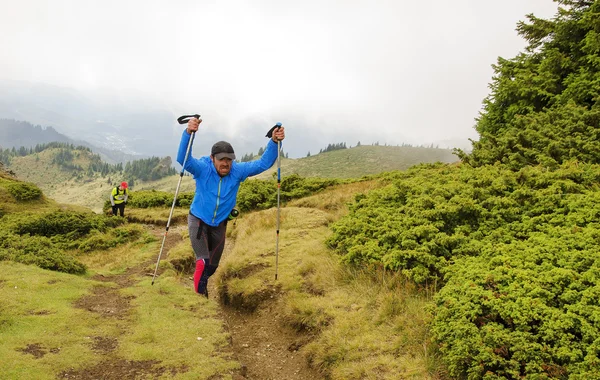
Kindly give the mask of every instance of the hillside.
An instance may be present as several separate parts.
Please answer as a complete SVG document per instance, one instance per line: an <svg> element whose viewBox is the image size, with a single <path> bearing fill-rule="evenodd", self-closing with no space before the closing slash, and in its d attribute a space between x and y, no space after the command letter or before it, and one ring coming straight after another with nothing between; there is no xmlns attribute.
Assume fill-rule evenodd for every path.
<svg viewBox="0 0 600 380"><path fill-rule="evenodd" d="M7 168L14 171L19 178L34 183L42 189L47 196L59 202L84 206L100 213L103 205L108 198L112 187L125 180L133 184L132 178L151 176L159 177L175 171L171 167L171 161L169 157L161 159L156 157L128 162L125 166L119 165L109 165L101 161L100 157L86 148L82 149L68 145L57 147L50 146L39 152L28 154L24 156L14 156L10 158L10 164Z"/></svg>
<svg viewBox="0 0 600 380"><path fill-rule="evenodd" d="M20 179L34 183L50 198L62 203L76 204L90 208L96 212L101 212L103 200L108 198L112 184L122 179L118 178L111 180L109 176L95 176L83 178L78 178L72 170L66 169L57 163L53 162L56 155L61 149L48 149L36 154L13 158L9 167ZM87 167L90 162L88 158L92 155L88 152L81 152L73 158L73 164Z"/></svg>
<svg viewBox="0 0 600 380"><path fill-rule="evenodd" d="M450 149L427 148L423 147L362 145L356 147L331 151L298 159L282 159L281 164L282 175L298 174L303 177L341 178L359 178L363 176L398 170L405 170L417 164L438 162L449 163L458 161L458 157L454 155ZM255 177L261 179L272 178L273 169Z"/></svg>
<svg viewBox="0 0 600 380"><path fill-rule="evenodd" d="M336 178L358 178L387 171L404 170L418 163L437 162L453 162L457 159L450 150L443 149L416 147L363 146L333 151L299 159L282 159L282 178L295 174L305 177ZM60 202L76 204L90 208L96 212L101 212L104 203L108 198L112 185L128 179L117 173L102 175L97 173L91 174L86 171L94 156L89 152L77 152L69 165L81 167L83 170L76 173L54 162L61 149L51 149L21 157L13 157L9 168L24 180L34 183L40 187L48 197ZM155 181L145 181L137 180L131 190L155 190L174 193L179 179L179 174L165 177ZM196 187L190 175L184 175L179 192L192 192ZM276 168L275 164L271 169L253 178L260 179L272 179Z"/></svg>
<svg viewBox="0 0 600 380"><path fill-rule="evenodd" d="M306 178L310 177L348 179L355 178L397 170L401 171L422 163L433 163L437 162L450 163L458 161L458 157L449 149L429 148L422 147L361 145L356 147L325 152L298 159L281 158L281 172L283 177L295 174ZM269 170L251 178L256 179L272 179L277 170L277 162ZM156 190L166 190L162 180L157 186ZM184 191L193 191L193 187L186 185ZM154 183L144 185L144 189L148 189Z"/></svg>

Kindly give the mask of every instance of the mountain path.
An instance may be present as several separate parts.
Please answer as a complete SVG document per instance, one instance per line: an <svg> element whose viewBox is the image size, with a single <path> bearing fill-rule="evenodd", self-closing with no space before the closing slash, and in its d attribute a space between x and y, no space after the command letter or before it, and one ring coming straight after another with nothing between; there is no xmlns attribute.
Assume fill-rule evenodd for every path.
<svg viewBox="0 0 600 380"><path fill-rule="evenodd" d="M162 367L159 361L153 360L134 361L121 358L114 353L120 344L117 338L99 335L88 337L91 347L94 352L103 358L96 365L79 369L70 369L59 374L56 378L63 379L90 380L102 379L107 380L137 379L144 378L156 378L169 374L174 375L180 372L185 372L186 368ZM97 281L114 284L117 286L97 286L92 289L92 293L81 298L75 302L74 306L98 314L107 319L116 319L117 328L124 334L127 330L128 324L128 319L127 315L132 297L122 296L119 291L136 283L138 277L147 275L147 268L152 260L148 260L128 269L122 274L105 276L99 273L91 278ZM171 231L165 240L164 252L166 252L181 240L181 234L177 231ZM159 232L152 226L150 232L156 236L160 234L161 240L164 233Z"/></svg>
<svg viewBox="0 0 600 380"><path fill-rule="evenodd" d="M323 379L322 375L309 367L303 355L297 351L307 340L281 323L281 301L275 297L253 313L244 312L220 304L214 280L209 283L209 296L211 301L218 303L220 317L231 337L231 346L234 357L241 363L242 368L233 375L233 380L290 380ZM97 365L80 369L70 369L59 374L56 378L65 379L90 380L102 378L106 380L152 378L174 375L180 372L186 372L185 368L164 367L157 361L129 361L115 355L119 344L118 338L99 335L87 337L94 352L102 357ZM153 259L130 268L121 274L108 276L97 275L92 278L97 281L114 284L116 286L95 286L91 293L78 300L73 306L84 309L116 322L117 326L124 334L127 330L127 315L130 308L130 298L121 295L119 291L136 283L138 277L150 275L147 269ZM163 250L163 260L167 257L171 248L182 241L181 231L188 227L184 225L173 228L168 233ZM155 226L147 226L150 232L162 240L165 231ZM230 253L234 243L227 241L223 257ZM186 288L193 289L193 281L191 275L183 278L190 283L185 284Z"/></svg>
<svg viewBox="0 0 600 380"><path fill-rule="evenodd" d="M243 379L258 380L314 380L323 379L324 377L308 365L304 356L298 352L299 348L307 342L307 338L300 335L283 324L281 311L282 303L279 299L275 298L265 302L254 312L245 312L224 305L219 301L215 283L209 281L209 297L219 303L221 316L225 323L231 337L233 351L237 359L243 366L241 371ZM226 241L223 259L231 252L234 243Z"/></svg>

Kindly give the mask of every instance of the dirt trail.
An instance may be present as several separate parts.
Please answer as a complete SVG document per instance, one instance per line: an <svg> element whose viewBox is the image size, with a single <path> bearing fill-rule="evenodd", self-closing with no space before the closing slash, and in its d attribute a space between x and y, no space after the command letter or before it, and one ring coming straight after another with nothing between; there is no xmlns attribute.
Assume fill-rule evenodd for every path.
<svg viewBox="0 0 600 380"><path fill-rule="evenodd" d="M223 308L223 318L227 323L232 339L233 350L244 367L242 372L247 379L258 380L269 380L282 379L291 380L322 379L323 377L308 366L303 356L296 351L302 345L302 341L293 332L282 328L278 320L279 316L276 310L276 302L252 314L244 314L232 309Z"/></svg>
<svg viewBox="0 0 600 380"><path fill-rule="evenodd" d="M57 377L63 379L92 380L100 379L109 380L135 379L146 378L157 378L168 373L174 375L181 371L185 373L185 369L181 369L161 366L159 362L151 360L139 361L124 360L115 354L119 344L118 339L99 335L88 337L92 350L103 359L96 365L78 370L72 369L61 373ZM127 316L132 297L126 297L119 294L120 289L133 285L136 281L136 277L146 274L146 268L150 262L144 262L129 269L122 274L109 276L99 275L94 276L93 280L109 283L113 283L118 286L98 286L92 289L92 293L83 297L76 302L73 306L100 314L103 318L117 319L117 325L124 334L127 330ZM165 252L181 240L180 232L174 231L167 236L164 248ZM162 233L153 228L150 232L162 238Z"/></svg>
<svg viewBox="0 0 600 380"><path fill-rule="evenodd" d="M220 304L220 314L231 336L232 348L235 357L242 365L241 371L234 376L234 380L292 380L323 379L323 377L308 366L304 358L296 351L306 340L280 323L281 318L279 300L275 298L252 313L245 313L222 305L219 300L213 279L209 284L209 293L211 300ZM184 369L162 367L154 361L128 361L118 357L114 353L120 343L115 338L100 336L89 337L91 348L103 358L98 365L80 370L64 371L58 378L87 380L96 379L133 379L158 377L185 371ZM77 301L75 306L97 313L106 318L113 318L117 320L124 333L127 329L127 313L130 307L130 299L119 294L120 289L133 285L138 277L146 274L149 262L145 262L129 269L123 274L109 276L95 275L94 280L115 284L116 286L100 286L93 288L93 292ZM165 241L163 259L167 257L170 249L181 241L181 230L188 226L180 226L169 231ZM151 232L162 240L164 231L154 227L149 227ZM228 242L223 255L231 253L232 243ZM193 289L190 267L189 288Z"/></svg>
<svg viewBox="0 0 600 380"><path fill-rule="evenodd" d="M266 302L254 312L250 313L240 311L234 308L225 306L220 302L214 276L209 282L209 298L219 304L221 317L231 336L232 348L235 357L242 365L241 376L238 380L244 379L253 380L318 380L324 378L321 374L309 367L304 357L297 350L307 342L306 337L300 336L294 331L281 324L280 301L276 298ZM234 243L228 239L223 253L223 259L232 252ZM193 289L193 277L188 277L189 287Z"/></svg>
<svg viewBox="0 0 600 380"><path fill-rule="evenodd" d="M219 303L221 314L231 335L233 351L239 361L243 366L242 373L245 379L258 380L311 380L323 379L323 376L308 366L304 357L297 350L306 342L306 338L285 327L281 322L281 306L279 300L275 299L265 304L257 310L251 313L243 312L230 307L224 306L219 302L214 284L209 284L209 297ZM224 255L231 251L231 247L226 247Z"/></svg>

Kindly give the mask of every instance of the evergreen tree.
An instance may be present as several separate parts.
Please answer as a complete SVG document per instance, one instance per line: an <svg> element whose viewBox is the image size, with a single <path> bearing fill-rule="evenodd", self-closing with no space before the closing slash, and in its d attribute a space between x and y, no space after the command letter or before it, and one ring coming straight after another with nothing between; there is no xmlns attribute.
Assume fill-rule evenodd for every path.
<svg viewBox="0 0 600 380"><path fill-rule="evenodd" d="M474 143L471 155L457 149L458 156L473 167L500 162L516 170L524 166L539 165L546 167L555 167L566 161L575 160L590 163L600 163L600 30L600 1L560 0L561 9L553 19L547 20L528 15L528 22L518 22L517 33L529 43L525 51L510 59L498 58L497 64L493 66L495 74L492 80L490 95L484 100L484 106L475 128L481 137Z"/></svg>
<svg viewBox="0 0 600 380"><path fill-rule="evenodd" d="M320 150L319 154L320 153L326 152L343 149L347 149L345 141L344 143L328 144L327 148Z"/></svg>

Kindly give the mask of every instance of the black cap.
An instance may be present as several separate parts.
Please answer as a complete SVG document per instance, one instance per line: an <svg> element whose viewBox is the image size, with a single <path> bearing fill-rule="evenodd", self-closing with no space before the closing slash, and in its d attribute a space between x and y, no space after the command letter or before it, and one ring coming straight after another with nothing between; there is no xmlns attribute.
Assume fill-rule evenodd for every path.
<svg viewBox="0 0 600 380"><path fill-rule="evenodd" d="M220 160L224 158L230 158L231 160L235 160L235 154L233 148L229 142L223 141L219 141L213 145L211 151L211 155L216 159Z"/></svg>

